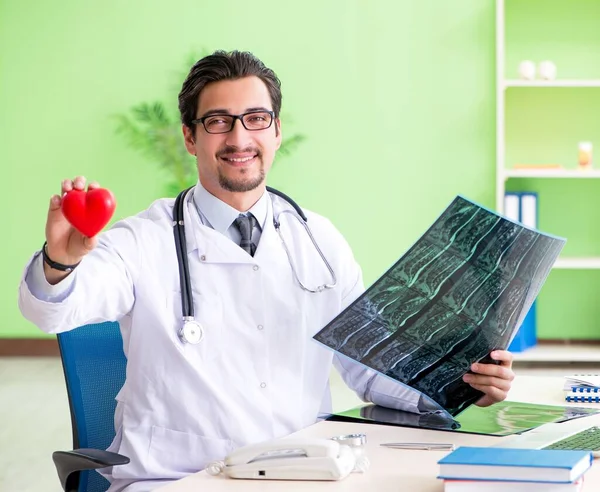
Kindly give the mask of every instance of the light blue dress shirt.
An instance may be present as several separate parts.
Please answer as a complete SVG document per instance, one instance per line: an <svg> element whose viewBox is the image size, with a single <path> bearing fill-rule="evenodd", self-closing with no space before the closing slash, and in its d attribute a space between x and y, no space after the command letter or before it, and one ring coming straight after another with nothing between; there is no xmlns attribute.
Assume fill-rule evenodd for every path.
<svg viewBox="0 0 600 492"><path fill-rule="evenodd" d="M198 180L193 196L193 202L200 216L202 224L213 229L229 238L237 244L241 242L241 234L237 228L233 223L236 218L242 213L221 200L206 190ZM252 242L257 246L266 221L268 206L268 198L266 190L261 197L247 212L251 213L256 219L258 223L258 227L254 227L252 235Z"/></svg>

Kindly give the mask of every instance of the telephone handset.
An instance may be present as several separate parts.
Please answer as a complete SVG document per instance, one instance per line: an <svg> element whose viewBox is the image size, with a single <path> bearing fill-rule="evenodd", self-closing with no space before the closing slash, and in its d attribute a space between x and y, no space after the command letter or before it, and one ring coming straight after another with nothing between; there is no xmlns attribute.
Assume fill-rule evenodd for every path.
<svg viewBox="0 0 600 492"><path fill-rule="evenodd" d="M350 447L328 439L292 438L284 438L243 447L234 451L226 457L224 461L210 464L207 468L207 472L213 475L221 473L230 478L249 479L306 480L341 480L351 473L355 465L355 455Z"/></svg>

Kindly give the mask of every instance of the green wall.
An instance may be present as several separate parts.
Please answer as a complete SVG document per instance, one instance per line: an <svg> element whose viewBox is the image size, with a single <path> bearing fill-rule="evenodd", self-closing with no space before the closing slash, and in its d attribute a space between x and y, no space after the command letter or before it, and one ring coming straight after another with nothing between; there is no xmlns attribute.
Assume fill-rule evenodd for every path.
<svg viewBox="0 0 600 492"><path fill-rule="evenodd" d="M292 122L283 121L284 129L303 132L309 139L291 157L277 163L268 183L289 193L303 206L329 216L347 237L364 269L367 284L373 281L406 250L457 193L491 207L494 203L495 110L494 7L493 0L413 1L356 0L285 2L278 0L201 2L189 0L154 1L76 0L25 2L18 0L0 1L0 160L5 177L2 198L5 240L0 242L2 265L0 337L40 337L39 331L21 318L16 305L18 281L27 258L44 240L45 213L49 197L58 190L61 178L82 174L113 190L118 200L117 218L137 212L161 195L165 173L133 152L115 136L110 116L139 102L163 98L172 92L175 74L193 49L250 49L276 70L283 82L284 114L292 116Z"/></svg>

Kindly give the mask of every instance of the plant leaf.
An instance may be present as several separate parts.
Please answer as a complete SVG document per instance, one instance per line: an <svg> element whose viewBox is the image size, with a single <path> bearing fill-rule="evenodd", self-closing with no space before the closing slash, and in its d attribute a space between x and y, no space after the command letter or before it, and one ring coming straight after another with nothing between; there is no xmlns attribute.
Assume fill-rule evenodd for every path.
<svg viewBox="0 0 600 492"><path fill-rule="evenodd" d="M306 140L305 136L301 134L295 134L291 136L283 139L282 143L277 153L277 156L287 156L291 154L302 142Z"/></svg>

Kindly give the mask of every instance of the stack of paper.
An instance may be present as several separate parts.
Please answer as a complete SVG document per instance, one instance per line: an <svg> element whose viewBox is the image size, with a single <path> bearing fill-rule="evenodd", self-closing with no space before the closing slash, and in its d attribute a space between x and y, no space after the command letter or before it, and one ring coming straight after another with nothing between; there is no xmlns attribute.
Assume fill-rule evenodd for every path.
<svg viewBox="0 0 600 492"><path fill-rule="evenodd" d="M600 376L596 375L574 375L572 376L566 376L563 388L565 395L565 401L579 403L600 403Z"/></svg>
<svg viewBox="0 0 600 492"><path fill-rule="evenodd" d="M530 492L534 491L555 492L571 492L581 490L584 473L591 467L592 455L589 451L573 451L526 449L467 447L459 448L446 456L439 461L440 471L438 478L444 479L445 492L489 491L504 490Z"/></svg>
<svg viewBox="0 0 600 492"><path fill-rule="evenodd" d="M600 388L600 375L574 375L572 376L565 376L565 385L564 389L567 390L575 386L593 387Z"/></svg>

